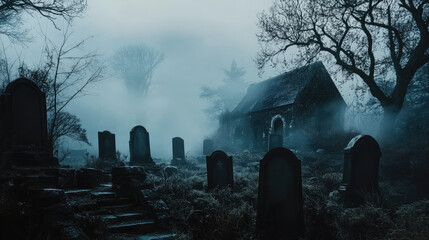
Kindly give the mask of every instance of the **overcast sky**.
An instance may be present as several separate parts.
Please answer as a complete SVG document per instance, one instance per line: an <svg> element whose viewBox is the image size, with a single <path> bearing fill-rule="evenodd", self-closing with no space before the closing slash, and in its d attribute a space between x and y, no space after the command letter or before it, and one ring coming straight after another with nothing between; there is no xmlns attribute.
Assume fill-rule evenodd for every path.
<svg viewBox="0 0 429 240"><path fill-rule="evenodd" d="M165 59L156 70L148 94L145 98L134 98L128 95L122 80L115 74L109 73L109 78L87 90L92 95L79 98L66 109L81 118L83 126L87 131L92 147L73 144L70 148L86 148L96 154L98 144L97 131L108 130L116 134L117 149L128 154L129 130L136 125L143 125L150 133L151 149L153 157L171 159L171 137L180 136L185 140L185 149L193 154L201 153L202 140L213 132L217 126L216 119L209 119L203 111L207 103L199 99L201 86L218 86L224 77L223 69L228 69L233 59L246 70L245 78L249 82L256 82L273 75L277 72L268 70L262 77L258 77L254 59L259 48L256 37L257 29L257 13L270 7L271 1L249 0L129 0L125 1L109 0L89 0L87 12L83 18L75 20L72 27L74 42L92 35L96 36L86 44L84 51L97 49L107 61L116 49L129 44L145 44L165 53ZM30 33L34 38L20 54L29 65L36 64L40 59L43 44L41 30L46 31L49 38L55 41L59 40L60 32L53 29L53 25L40 18L30 18L25 25L32 29Z"/></svg>
<svg viewBox="0 0 429 240"><path fill-rule="evenodd" d="M107 130L115 133L117 150L128 154L129 131L136 125L144 125L150 134L152 157L171 160L171 138L179 136L185 140L185 151L191 154L201 154L203 139L213 133L218 125L216 119L210 119L202 110L207 107L207 102L199 98L202 86L214 87L222 83L225 69L229 68L233 59L246 70L245 78L248 83L261 81L280 73L281 69L266 69L264 74L259 78L254 60L259 49L256 35L258 31L257 22L257 14L271 6L272 1L248 0L131 0L124 1L109 0L88 0L88 8L83 17L73 21L71 43L93 36L82 49L82 53L96 49L107 63L115 50L127 45L144 44L164 53L166 58L155 71L147 96L143 98L136 98L128 95L121 77L110 70L106 73L110 77L87 89L88 96L77 99L68 106L66 110L77 115L81 119L83 127L87 130L91 147L84 144L70 143L67 147L74 149L87 148L92 154L98 154L98 145L97 132ZM17 55L29 65L37 65L43 55L43 31L53 42L59 42L62 32L65 28L65 23L57 21L58 25L62 30L55 30L51 22L39 17L26 17L26 26L34 39L25 46L13 46L8 48L8 54ZM346 101L350 94L347 86L341 86L340 90Z"/></svg>

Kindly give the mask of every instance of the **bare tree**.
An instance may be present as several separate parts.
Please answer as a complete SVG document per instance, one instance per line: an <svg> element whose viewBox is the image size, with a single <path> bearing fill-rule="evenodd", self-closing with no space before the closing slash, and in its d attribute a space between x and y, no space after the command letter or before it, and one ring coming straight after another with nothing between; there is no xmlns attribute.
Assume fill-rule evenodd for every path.
<svg viewBox="0 0 429 240"><path fill-rule="evenodd" d="M260 33L257 38L263 47L257 58L257 64L261 70L268 63L275 65L282 62L288 67L309 63L319 58L334 62L349 74L357 76L368 86L370 92L380 103L384 111L382 133L386 133L394 128L395 121L403 105L408 86L417 70L429 61L428 49L429 45L429 34L428 30L429 18L429 0L296 0L290 1L276 0L268 12L263 12L259 18ZM393 88L382 88L390 77L385 77L389 74L393 76Z"/></svg>
<svg viewBox="0 0 429 240"><path fill-rule="evenodd" d="M58 18L62 18L70 23L73 18L80 16L86 8L87 4L87 0L0 0L0 35L4 35L15 41L22 41L26 39L27 31L22 26L22 16L25 12L31 15L39 15L51 21L57 29L58 28L55 22Z"/></svg>
<svg viewBox="0 0 429 240"><path fill-rule="evenodd" d="M129 45L121 48L115 52L112 58L112 65L113 69L117 71L121 76L125 80L127 89L133 93L145 95L151 83L152 76L157 65L163 61L164 57L163 53L158 52L151 48L144 45Z"/></svg>
<svg viewBox="0 0 429 240"><path fill-rule="evenodd" d="M103 78L105 67L104 63L99 61L99 56L94 50L81 55L77 52L82 48L88 39L83 40L77 43L69 45L69 39L71 35L68 27L64 32L63 38L60 44L58 45L49 40L46 41L46 46L45 50L46 56L46 62L34 69L28 68L25 64L21 64L19 71L19 75L33 80L41 89L45 93L46 97L48 116L48 138L54 149L58 149L59 141L62 137L66 136L72 139L89 144L85 130L81 126L80 120L77 116L65 111L66 106L72 101L77 98L85 95L85 89L90 85L95 83Z"/></svg>

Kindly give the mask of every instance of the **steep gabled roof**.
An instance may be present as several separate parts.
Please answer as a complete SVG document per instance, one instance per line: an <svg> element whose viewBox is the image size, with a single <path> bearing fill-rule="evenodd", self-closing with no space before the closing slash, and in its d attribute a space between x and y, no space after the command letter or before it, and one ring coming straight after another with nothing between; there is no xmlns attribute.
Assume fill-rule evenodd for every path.
<svg viewBox="0 0 429 240"><path fill-rule="evenodd" d="M318 71L324 71L329 76L322 62L316 62L306 66L290 71L258 83L250 85L246 94L239 104L235 108L232 113L239 114L244 114L261 110L283 106L294 103L299 93L303 90Z"/></svg>

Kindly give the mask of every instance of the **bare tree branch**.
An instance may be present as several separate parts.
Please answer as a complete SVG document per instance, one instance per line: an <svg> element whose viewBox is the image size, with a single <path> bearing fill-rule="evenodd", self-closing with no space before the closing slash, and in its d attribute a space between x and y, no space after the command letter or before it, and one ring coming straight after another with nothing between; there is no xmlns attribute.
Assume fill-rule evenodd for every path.
<svg viewBox="0 0 429 240"><path fill-rule="evenodd" d="M62 18L69 23L76 17L82 16L83 13L87 6L87 0L0 0L0 35L4 35L13 41L17 41L20 42L28 40L26 36L28 32L22 27L22 14L27 13L31 15L39 15L51 21L55 28L60 29L56 24L57 18Z"/></svg>
<svg viewBox="0 0 429 240"><path fill-rule="evenodd" d="M44 65L33 70L24 65L19 68L20 75L35 81L47 97L48 122L49 126L48 136L55 149L61 138L66 137L89 144L86 134L86 130L81 127L80 120L74 115L65 111L68 104L77 98L85 95L85 89L90 85L99 81L104 77L105 63L98 61L99 55L95 52L80 54L80 50L90 38L85 39L71 45L69 43L71 33L67 27L63 34L63 38L61 42L57 44L46 38L45 45L46 60Z"/></svg>
<svg viewBox="0 0 429 240"><path fill-rule="evenodd" d="M286 68L298 66L319 59L334 60L337 65L350 74L357 75L368 87L372 95L377 98L384 109L385 113L390 112L396 117L402 107L409 83L418 69L428 62L427 58L429 43L428 22L429 0L360 0L356 1L344 0L295 0L289 1L275 0L270 10L259 15L259 27L261 31L258 35L258 40L262 47L255 60L261 72L268 62L273 66L279 63L284 63ZM384 88L382 79L388 74L396 76L396 83L391 90ZM292 58L286 59L286 54L290 54Z"/></svg>

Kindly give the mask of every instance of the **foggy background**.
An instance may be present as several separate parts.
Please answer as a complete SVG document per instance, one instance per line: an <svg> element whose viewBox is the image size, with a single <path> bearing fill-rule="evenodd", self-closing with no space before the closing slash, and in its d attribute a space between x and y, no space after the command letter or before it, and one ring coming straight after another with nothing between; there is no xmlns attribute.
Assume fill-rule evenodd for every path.
<svg viewBox="0 0 429 240"><path fill-rule="evenodd" d="M68 142L65 148L76 149L86 149L92 154L98 154L98 145L97 132L107 130L116 135L116 149L128 155L129 130L136 125L142 125L149 131L152 157L156 158L171 159L171 138L178 136L185 140L185 151L191 154L201 154L203 139L211 134L218 126L217 119L208 116L203 110L208 107L208 102L199 97L202 86L213 87L219 86L225 77L223 69L229 69L233 60L246 71L244 78L247 83L254 83L279 74L281 70L266 69L260 78L253 60L259 48L256 37L257 29L257 13L271 6L271 1L249 0L179 0L172 1L144 0L115 1L111 0L90 0L84 17L73 22L72 28L73 34L70 42L76 42L93 35L81 52L97 49L108 66L107 78L86 89L87 96L75 100L65 109L80 118L82 125L87 131L91 147L83 143ZM155 70L147 95L143 97L138 97L128 94L123 80L108 64L113 53L122 46L144 44L164 54L164 59ZM40 32L44 32L53 41L61 38L61 31L55 30L51 23L45 19L28 17L26 24L34 41L26 43L24 51L16 51L17 47L9 46L7 50L9 57L17 56L29 66L37 65L43 55L44 37ZM352 82L340 86L336 84L348 104L353 101Z"/></svg>

